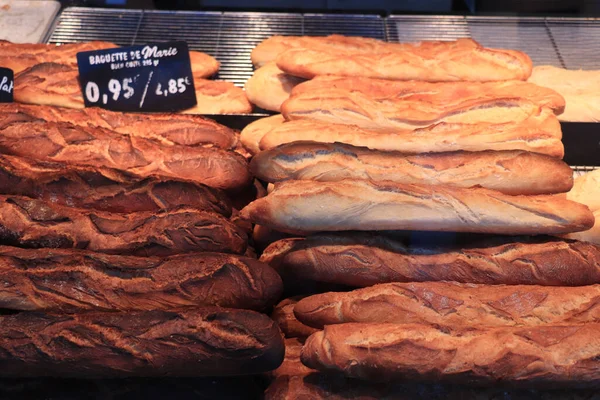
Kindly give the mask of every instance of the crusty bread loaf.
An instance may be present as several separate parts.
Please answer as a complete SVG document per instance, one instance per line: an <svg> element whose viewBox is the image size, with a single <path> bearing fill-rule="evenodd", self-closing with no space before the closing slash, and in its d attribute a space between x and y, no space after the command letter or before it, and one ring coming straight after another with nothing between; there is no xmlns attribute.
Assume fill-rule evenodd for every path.
<svg viewBox="0 0 600 400"><path fill-rule="evenodd" d="M594 216L596 221L594 225L591 229L585 231L564 235L564 237L592 243L600 245L600 209L593 211Z"/></svg>
<svg viewBox="0 0 600 400"><path fill-rule="evenodd" d="M117 47L117 45L109 42L96 41L80 43L71 43L58 46L49 44L19 44L3 41L0 45L0 65L12 69L16 74L26 69L38 64L50 62L64 64L70 66L77 66L76 54L80 52L99 50ZM197 78L205 78L215 74L219 68L219 63L216 59L209 55L198 51L190 51L190 59L193 76Z"/></svg>
<svg viewBox="0 0 600 400"><path fill-rule="evenodd" d="M165 144L159 141L146 138L118 133L104 128L76 126L69 123L56 123L41 121L30 116L0 113L0 149L1 153L72 165L83 165L92 167L118 169L138 178L163 177L191 181L222 189L230 189L244 187L250 183L250 177L246 160L241 156L229 151L214 148Z"/></svg>
<svg viewBox="0 0 600 400"><path fill-rule="evenodd" d="M240 140L244 147L252 154L256 154L260 152L259 144L262 138L272 130L283 124L284 120L282 115L279 114L268 117L259 119L246 126L240 133Z"/></svg>
<svg viewBox="0 0 600 400"><path fill-rule="evenodd" d="M284 344L277 326L266 316L253 311L224 309L213 307L201 307L178 311L150 311L121 313L105 312L91 312L68 315L46 314L30 312L0 317L0 363L3 367L0 374L5 377L31 377L42 376L91 378L104 377L121 378L129 376L216 376L254 374L273 370L281 364L284 354Z"/></svg>
<svg viewBox="0 0 600 400"><path fill-rule="evenodd" d="M587 205L592 211L600 210L600 169L596 169L596 170L588 172L574 179L573 187L567 194L567 199Z"/></svg>
<svg viewBox="0 0 600 400"><path fill-rule="evenodd" d="M600 324L594 323L579 325L559 325L528 327L479 328L470 327L455 331L427 325L369 324L350 323L330 326L308 338L302 351L301 359L306 366L320 370L342 372L347 376L369 380L392 381L399 380L428 380L475 384L497 384L555 386L596 387L600 386L600 370L598 366L600 354Z"/></svg>
<svg viewBox="0 0 600 400"><path fill-rule="evenodd" d="M550 88L561 94L566 99L566 106L563 114L558 117L561 121L584 122L600 122L600 70L569 70L547 65L533 67L532 74L528 81L537 85Z"/></svg>
<svg viewBox="0 0 600 400"><path fill-rule="evenodd" d="M429 126L441 122L478 124L476 123L500 123L523 120L531 114L532 105L551 108L556 114L561 114L565 104L564 99L555 91L522 81L486 82L461 82L431 83L416 81L404 82L365 78L350 78L334 76L322 76L298 85L293 89L291 97L282 104L281 111L287 120L300 119L316 119L332 123L352 124L363 127L371 127L412 129Z"/></svg>
<svg viewBox="0 0 600 400"><path fill-rule="evenodd" d="M297 296L285 299L278 303L274 308L271 318L276 322L286 338L305 338L317 331L316 329L309 327L298 321L294 314L294 306L305 296Z"/></svg>
<svg viewBox="0 0 600 400"><path fill-rule="evenodd" d="M286 239L274 243L263 252L261 261L268 263L279 272L303 278L358 287L364 287L380 283L396 282L454 281L463 283L558 286L580 286L600 283L600 247L583 242L542 237L534 239L519 238L513 241L474 242L468 245L462 243L440 246L428 243L411 245L387 236L364 232L355 234L321 234L302 239Z"/></svg>
<svg viewBox="0 0 600 400"><path fill-rule="evenodd" d="M225 307L264 310L273 305L282 292L281 280L275 271L264 264L250 258L220 253L203 253L171 256L166 258L105 255L88 251L68 249L24 249L0 246L0 277L5 282L0 297L0 306L5 309L28 310L53 310L65 312L88 309L114 311L169 309L180 307L196 307L200 305L213 305Z"/></svg>
<svg viewBox="0 0 600 400"><path fill-rule="evenodd" d="M459 39L455 41L427 41L418 43L390 44L383 43L372 50L358 53L352 50L317 47L293 47L278 55L276 61L279 68L292 75L310 79L318 76L335 74L351 77L365 77L395 80L414 80L434 82L457 81L481 81L526 80L531 75L532 61L524 52L512 50L485 48L471 39Z"/></svg>
<svg viewBox="0 0 600 400"><path fill-rule="evenodd" d="M301 299L294 307L294 313L300 322L319 329L325 326L350 322L416 324L454 328L470 326L485 327L510 326L533 326L551 324L579 324L599 321L600 312L595 305L600 303L600 285L576 287L563 287L520 285L499 285L491 287L487 285L462 284L451 282L413 282L382 284L346 293L337 293L333 292L315 295Z"/></svg>
<svg viewBox="0 0 600 400"><path fill-rule="evenodd" d="M78 209L20 196L0 196L0 240L7 244L23 247L76 248L112 254L155 255L167 255L190 252L209 251L243 254L247 246L247 235L239 228L224 217L218 214L184 207L160 212L112 213L101 211Z"/></svg>
<svg viewBox="0 0 600 400"><path fill-rule="evenodd" d="M226 149L235 149L239 142L239 136L235 131L212 120L199 116L159 113L126 113L109 111L97 107L78 109L10 103L0 105L0 114L24 115L49 122L63 122L83 127L100 127L120 133L152 139L165 145L204 146L208 145Z"/></svg>
<svg viewBox="0 0 600 400"><path fill-rule="evenodd" d="M304 340L296 338L287 338L284 340L285 346L285 356L282 364L275 370L268 373L268 377L272 380L275 380L281 377L290 376L304 376L316 372L316 371L305 366L300 359Z"/></svg>
<svg viewBox="0 0 600 400"><path fill-rule="evenodd" d="M396 129L362 128L351 125L336 124L312 120L296 120L283 123L275 117L269 117L274 123L262 119L248 126L242 133L242 140L252 132L252 142L259 140L260 149L267 150L280 145L297 141L310 141L328 143L336 142L385 151L399 151L405 153L448 152L446 151L522 150L544 154L560 158L564 157L564 147L561 140L562 134L560 123L554 114L547 108L532 107L530 115L523 120L494 124L440 123L429 127L412 130Z"/></svg>
<svg viewBox="0 0 600 400"><path fill-rule="evenodd" d="M269 63L255 70L253 75L248 80L245 85L245 91L250 102L264 109L279 112L281 104L288 99L293 87L305 80L286 74L280 70L275 63Z"/></svg>
<svg viewBox="0 0 600 400"><path fill-rule="evenodd" d="M415 230L507 234L555 234L577 232L590 229L594 223L594 217L587 206L567 200L560 195L512 196L486 189L401 184L390 182L376 182L352 180L348 179L336 182L286 181L276 185L275 189L265 197L252 203L241 211L241 215L255 223L286 232L302 232L368 230Z"/></svg>
<svg viewBox="0 0 600 400"><path fill-rule="evenodd" d="M84 102L79 83L77 67L49 62L34 65L15 76L14 89L14 98L15 102L31 104L48 105L71 108L84 108ZM251 106L243 90L229 82L208 80L199 78L194 78L194 86L196 91L197 105L185 111L185 113L198 114L211 114L244 113L251 111Z"/></svg>
<svg viewBox="0 0 600 400"><path fill-rule="evenodd" d="M147 179L139 181L117 171L99 168L80 166L66 166L62 164L43 162L12 156L0 155L0 193L30 197L65 206L123 213L146 211L156 212L184 206L195 209L214 212L229 217L232 212L231 202L222 191L198 184L165 179Z"/></svg>
<svg viewBox="0 0 600 400"><path fill-rule="evenodd" d="M447 185L461 187L471 187L480 186L513 195L530 195L560 193L569 191L573 185L573 172L567 164L555 158L522 151L494 151L472 152L427 153L415 155L408 155L397 152L385 152L336 143L330 144L311 142L294 142L257 154L251 162L250 167L252 174L266 182L278 182L286 180L310 180L324 182L330 182L348 179L359 179L377 181L390 181L405 184Z"/></svg>

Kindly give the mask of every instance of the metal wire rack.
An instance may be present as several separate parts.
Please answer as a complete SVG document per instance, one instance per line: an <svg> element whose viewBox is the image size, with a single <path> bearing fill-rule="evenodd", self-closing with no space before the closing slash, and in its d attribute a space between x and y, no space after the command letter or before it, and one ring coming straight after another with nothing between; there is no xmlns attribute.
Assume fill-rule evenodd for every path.
<svg viewBox="0 0 600 400"><path fill-rule="evenodd" d="M578 177L585 174L585 173L600 169L600 167L596 166L571 166L572 169L574 174L574 177Z"/></svg>

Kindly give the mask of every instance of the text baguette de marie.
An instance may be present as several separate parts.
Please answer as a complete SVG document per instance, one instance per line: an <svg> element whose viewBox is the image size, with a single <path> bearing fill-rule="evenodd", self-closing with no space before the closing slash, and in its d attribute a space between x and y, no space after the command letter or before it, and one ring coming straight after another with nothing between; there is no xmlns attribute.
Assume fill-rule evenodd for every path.
<svg viewBox="0 0 600 400"><path fill-rule="evenodd" d="M96 65L122 61L138 60L145 59L143 60L154 58L162 58L174 56L178 54L178 50L174 47L170 47L167 49L158 49L158 46L146 46L141 50L137 50L125 51L107 54L98 54L90 55L89 58L90 65Z"/></svg>

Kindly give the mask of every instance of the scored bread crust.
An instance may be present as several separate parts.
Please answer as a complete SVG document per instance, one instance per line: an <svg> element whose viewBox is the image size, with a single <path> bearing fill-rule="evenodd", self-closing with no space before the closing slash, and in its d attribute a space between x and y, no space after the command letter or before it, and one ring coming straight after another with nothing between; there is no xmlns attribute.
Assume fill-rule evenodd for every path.
<svg viewBox="0 0 600 400"><path fill-rule="evenodd" d="M389 129L363 128L352 125L337 124L312 120L296 120L285 122L278 120L273 124L267 124L264 119L253 123L253 139L258 139L260 150L267 150L283 144L302 140L327 143L339 142L361 147L387 151L399 151L405 153L447 152L460 150L469 151L496 150L524 150L548 155L560 158L564 157L564 147L561 140L562 134L560 123L552 111L546 108L531 107L529 116L521 120L502 123L484 124L456 123L439 123L425 128L411 129Z"/></svg>
<svg viewBox="0 0 600 400"><path fill-rule="evenodd" d="M522 151L500 151L429 153L410 155L397 152L385 152L336 143L330 144L311 142L293 142L257 154L251 162L250 167L252 174L265 182L276 182L288 180L309 180L327 182L348 179L359 179L377 181L390 181L407 184L448 185L462 187L479 186L514 195L522 194L527 195L561 193L569 191L573 185L573 173L571 168L564 162L555 158Z"/></svg>
<svg viewBox="0 0 600 400"><path fill-rule="evenodd" d="M327 325L339 324L351 322L370 323L389 323L408 324L413 323L454 328L459 328L475 324L479 327L514 326L534 326L546 324L577 324L594 322L600 319L600 310L597 306L600 302L600 285L576 287L567 287L523 285L485 285L463 284L452 282L412 282L382 284L345 293L334 292L318 294L301 299L294 307L294 313L300 322L320 330Z"/></svg>
<svg viewBox="0 0 600 400"><path fill-rule="evenodd" d="M522 81L486 82L457 82L435 83L412 81L405 82L366 78L351 78L335 76L321 76L296 86L288 100L281 105L281 112L287 120L300 119L315 119L332 123L352 124L363 127L401 128L410 129L429 126L438 122L481 123L499 123L526 119L531 113L531 104L552 109L555 114L559 114L564 110L565 100L555 91Z"/></svg>
<svg viewBox="0 0 600 400"><path fill-rule="evenodd" d="M600 381L600 324L594 323L578 325L554 325L531 327L467 328L454 330L430 325L412 324L405 325L391 324L369 324L350 323L327 326L307 339L301 354L301 360L306 366L323 371L338 371L347 376L376 381L423 380L476 384L546 385L550 387L570 386L583 387L599 387Z"/></svg>
<svg viewBox="0 0 600 400"><path fill-rule="evenodd" d="M288 99L293 88L304 80L284 73L273 63L269 63L255 70L253 75L248 80L245 85L245 91L250 102L266 110L279 112L282 103Z"/></svg>
<svg viewBox="0 0 600 400"><path fill-rule="evenodd" d="M352 77L366 77L396 80L414 80L434 82L455 81L486 81L525 80L530 77L532 70L532 62L528 55L520 51L500 49L485 48L472 39L459 39L455 41L426 41L417 43L387 44L383 42L371 50L357 52L352 49L308 47L292 47L277 56L276 62L279 68L292 75L309 79L324 75L342 75Z"/></svg>
<svg viewBox="0 0 600 400"><path fill-rule="evenodd" d="M336 182L287 181L276 184L275 189L264 198L256 200L241 211L241 215L255 223L286 232L346 231L351 230L414 230L508 234L556 234L576 232L590 229L594 223L594 216L587 206L565 199L563 195L514 196L482 188L460 188L445 186L435 186L400 184L391 182L374 182L351 180L343 180Z"/></svg>

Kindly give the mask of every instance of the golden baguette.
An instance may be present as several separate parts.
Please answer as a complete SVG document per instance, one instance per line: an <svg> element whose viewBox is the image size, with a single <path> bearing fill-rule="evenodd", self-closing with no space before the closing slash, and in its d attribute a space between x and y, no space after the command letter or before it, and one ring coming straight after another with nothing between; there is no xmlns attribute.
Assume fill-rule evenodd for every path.
<svg viewBox="0 0 600 400"><path fill-rule="evenodd" d="M277 184L274 190L265 197L253 202L241 211L241 216L255 223L286 232L346 231L351 230L413 230L488 233L516 235L521 234L558 234L576 232L590 229L594 223L594 216L587 206L567 200L562 195L511 196L487 189L399 184L391 182L374 182L350 180L335 182L287 181Z"/></svg>
<svg viewBox="0 0 600 400"><path fill-rule="evenodd" d="M478 186L513 195L532 195L568 192L573 185L573 173L571 168L561 160L543 155L521 151L500 151L429 153L410 155L397 152L385 152L336 143L330 144L311 142L293 142L257 154L252 160L250 166L253 175L266 182L278 182L288 180L310 180L324 182L332 182L347 179L357 179L377 181L391 181L404 184L446 185L460 187L473 187Z"/></svg>
<svg viewBox="0 0 600 400"><path fill-rule="evenodd" d="M552 109L555 114L561 114L565 105L564 99L555 91L522 81L486 82L461 82L431 83L415 81L404 82L365 78L351 78L335 76L322 76L298 85L293 89L291 97L281 105L281 112L287 120L302 119L316 119L331 123L353 124L361 127L415 129L441 122L474 124L481 123L500 123L526 119L531 113L531 104Z"/></svg>

